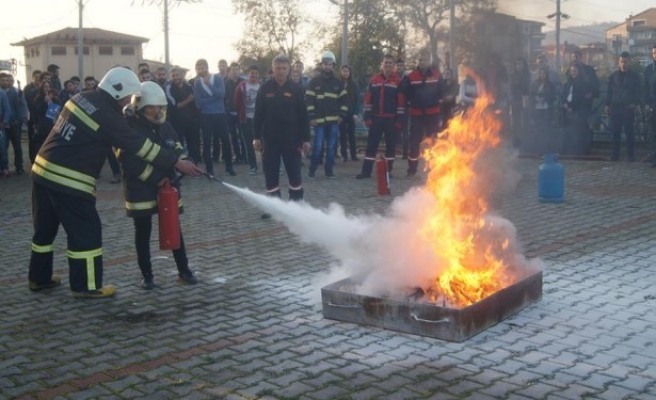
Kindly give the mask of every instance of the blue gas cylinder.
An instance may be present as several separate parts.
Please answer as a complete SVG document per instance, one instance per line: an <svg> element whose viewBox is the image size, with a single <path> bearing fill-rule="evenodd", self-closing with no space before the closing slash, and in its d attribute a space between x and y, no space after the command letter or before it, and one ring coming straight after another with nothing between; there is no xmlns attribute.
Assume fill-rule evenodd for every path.
<svg viewBox="0 0 656 400"><path fill-rule="evenodd" d="M553 153L546 153L543 158L543 163L539 166L538 183L538 194L540 202L555 203L559 203L564 201L564 167L558 161L558 155Z"/></svg>

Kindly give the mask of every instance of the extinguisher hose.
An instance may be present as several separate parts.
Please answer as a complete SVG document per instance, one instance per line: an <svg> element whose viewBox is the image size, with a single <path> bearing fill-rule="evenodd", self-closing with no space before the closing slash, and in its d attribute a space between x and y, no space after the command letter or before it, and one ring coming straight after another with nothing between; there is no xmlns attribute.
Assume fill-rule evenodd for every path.
<svg viewBox="0 0 656 400"><path fill-rule="evenodd" d="M224 181L214 176L209 174L206 172L204 172L203 175L205 175L208 179L213 180L223 185L224 183Z"/></svg>

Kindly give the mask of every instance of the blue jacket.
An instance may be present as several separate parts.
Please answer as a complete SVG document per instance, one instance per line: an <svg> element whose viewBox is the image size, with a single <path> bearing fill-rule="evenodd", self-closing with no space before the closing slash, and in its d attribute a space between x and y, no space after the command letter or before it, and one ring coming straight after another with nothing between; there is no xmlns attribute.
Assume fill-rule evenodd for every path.
<svg viewBox="0 0 656 400"><path fill-rule="evenodd" d="M11 107L6 94L3 90L0 90L0 120L4 123L5 127L8 126L12 115Z"/></svg>
<svg viewBox="0 0 656 400"><path fill-rule="evenodd" d="M193 88L194 100L201 114L226 114L224 99L225 97L225 86L223 78L218 74L213 74L213 83L209 87L212 94L210 95L203 86L201 77L195 79Z"/></svg>
<svg viewBox="0 0 656 400"><path fill-rule="evenodd" d="M5 90L12 114L10 118L10 123L21 123L26 121L28 113L27 104L22 92L19 92L15 87L11 87Z"/></svg>

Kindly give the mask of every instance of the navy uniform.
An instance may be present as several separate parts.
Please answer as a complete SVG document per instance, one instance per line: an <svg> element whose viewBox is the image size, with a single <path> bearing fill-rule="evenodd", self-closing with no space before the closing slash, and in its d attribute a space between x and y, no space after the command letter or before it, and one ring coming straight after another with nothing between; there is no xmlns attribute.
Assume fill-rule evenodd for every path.
<svg viewBox="0 0 656 400"><path fill-rule="evenodd" d="M289 199L293 201L299 201L303 199L303 191L301 173L301 148L303 143L309 141L308 120L308 115L304 99L305 94L303 87L288 80L281 85L277 83L273 78L262 84L257 94L253 124L253 140L261 140L263 149L262 162L267 194L273 196L280 197L279 178L279 170L281 157L289 180Z"/></svg>

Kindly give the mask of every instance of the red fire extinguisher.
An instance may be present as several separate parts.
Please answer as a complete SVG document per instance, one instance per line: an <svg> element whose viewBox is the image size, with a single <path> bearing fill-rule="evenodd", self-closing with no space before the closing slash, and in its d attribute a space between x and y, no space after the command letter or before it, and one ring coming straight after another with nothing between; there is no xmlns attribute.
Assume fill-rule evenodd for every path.
<svg viewBox="0 0 656 400"><path fill-rule="evenodd" d="M387 164L387 160L382 157L376 161L377 188L379 195L389 195L390 193L389 180L389 176Z"/></svg>
<svg viewBox="0 0 656 400"><path fill-rule="evenodd" d="M175 250L180 248L180 229L179 220L178 193L175 187L172 187L168 182L158 190L158 207L159 229L159 242L161 250Z"/></svg>

